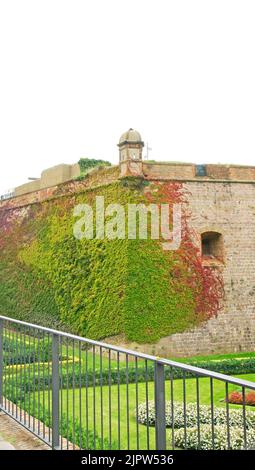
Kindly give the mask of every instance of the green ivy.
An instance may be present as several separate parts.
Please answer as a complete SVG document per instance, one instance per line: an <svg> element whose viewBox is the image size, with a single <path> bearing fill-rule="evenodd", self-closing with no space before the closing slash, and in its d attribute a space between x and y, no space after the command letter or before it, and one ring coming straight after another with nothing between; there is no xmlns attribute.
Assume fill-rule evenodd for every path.
<svg viewBox="0 0 255 470"><path fill-rule="evenodd" d="M76 204L85 203L95 206L95 196L104 196L106 205L118 202L125 206L130 202L136 203L147 202L141 184L123 186L123 182L116 182L100 188L91 189L79 194L68 194L64 197L38 204L29 210L21 225L12 222L11 229L3 243L0 277L0 310L1 314L44 325L61 328L90 338L99 339L121 334L128 340L139 342L155 342L164 336L183 331L196 324L198 320L195 310L196 304L192 288L170 274L178 267L189 277L189 271L181 259L176 259L172 252L164 252L157 240L99 240L95 238L91 240L77 240L73 235L73 225L76 220L73 215L73 208ZM88 159L83 159L82 168L87 168Z"/></svg>

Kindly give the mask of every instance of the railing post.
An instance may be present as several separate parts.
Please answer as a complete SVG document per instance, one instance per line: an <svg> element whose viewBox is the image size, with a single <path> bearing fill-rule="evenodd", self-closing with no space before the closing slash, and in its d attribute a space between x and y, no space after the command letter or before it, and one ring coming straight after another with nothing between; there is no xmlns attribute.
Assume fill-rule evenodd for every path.
<svg viewBox="0 0 255 470"><path fill-rule="evenodd" d="M165 386L164 369L164 365L157 362L155 362L155 422L156 444L156 450L166 450L166 426L165 407L166 409L165 402Z"/></svg>
<svg viewBox="0 0 255 470"><path fill-rule="evenodd" d="M59 440L60 442L59 435L59 337L57 334L53 334L52 337L52 449L59 449Z"/></svg>
<svg viewBox="0 0 255 470"><path fill-rule="evenodd" d="M4 367L3 348L3 329L4 323L3 319L0 318L0 408L2 408L3 404L3 375Z"/></svg>

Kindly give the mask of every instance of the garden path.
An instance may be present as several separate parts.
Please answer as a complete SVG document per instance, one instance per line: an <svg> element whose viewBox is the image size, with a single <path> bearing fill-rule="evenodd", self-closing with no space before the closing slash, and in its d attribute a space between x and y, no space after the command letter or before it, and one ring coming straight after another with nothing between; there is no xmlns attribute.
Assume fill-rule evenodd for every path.
<svg viewBox="0 0 255 470"><path fill-rule="evenodd" d="M49 450L49 447L19 424L14 420L4 413L0 411L0 450Z"/></svg>

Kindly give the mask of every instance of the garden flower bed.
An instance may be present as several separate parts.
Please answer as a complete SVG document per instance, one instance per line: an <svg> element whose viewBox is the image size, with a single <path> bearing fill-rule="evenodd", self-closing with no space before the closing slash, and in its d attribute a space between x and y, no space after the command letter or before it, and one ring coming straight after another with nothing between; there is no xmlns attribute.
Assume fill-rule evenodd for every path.
<svg viewBox="0 0 255 470"><path fill-rule="evenodd" d="M197 426L199 415L199 421L200 425L204 425L208 424L211 425L212 417L211 407L208 405L200 405L198 414L197 403L186 403L186 412L184 416L184 408L183 404L176 402L173 403L173 414L172 409L171 402L166 402L166 427L183 428L185 425L191 428ZM147 409L146 402L140 404L138 407L137 419L140 424L148 424L151 426L155 426L155 406L153 401L148 401L148 411ZM242 409L238 410L229 409L229 426L234 427L243 427L243 414ZM219 408L215 407L213 411L213 422L215 426L227 425L227 413L225 408ZM246 429L255 429L255 412L246 410Z"/></svg>
<svg viewBox="0 0 255 470"><path fill-rule="evenodd" d="M228 397L228 402L232 404L239 404L243 405L244 403L247 405L251 406L255 406L255 392L253 391L251 391L245 395L245 400L241 392L235 391L233 392L231 392Z"/></svg>
<svg viewBox="0 0 255 470"><path fill-rule="evenodd" d="M227 428L225 425L219 425L214 427L214 432L212 436L212 428L210 424L200 426L200 435L197 427L186 428L186 435L184 428L178 429L176 430L174 435L175 439L175 445L180 448L192 449L209 450L213 449L216 450L232 450L255 449L255 429L248 429L246 432L246 444L245 446L244 432L243 428L235 426L230 428L230 436L229 445L228 447Z"/></svg>

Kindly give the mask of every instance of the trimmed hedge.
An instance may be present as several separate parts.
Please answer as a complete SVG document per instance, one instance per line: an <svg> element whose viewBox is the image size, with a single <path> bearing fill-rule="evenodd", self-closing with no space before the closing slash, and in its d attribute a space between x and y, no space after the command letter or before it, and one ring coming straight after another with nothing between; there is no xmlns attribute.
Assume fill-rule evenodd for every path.
<svg viewBox="0 0 255 470"><path fill-rule="evenodd" d="M185 361L186 363L196 367L213 371L221 373L228 375L234 375L254 373L255 371L255 356L250 358L238 359L223 359L219 360L197 361L192 360L191 362Z"/></svg>
<svg viewBox="0 0 255 470"><path fill-rule="evenodd" d="M52 342L51 338L49 339L42 340L36 340L34 345L32 337L31 339L30 348L28 342L21 341L18 337L14 338L6 336L4 336L3 344L4 356L4 365L25 364L34 363L40 360L45 362L49 360L51 361L52 355ZM18 335L18 331L14 334Z"/></svg>
<svg viewBox="0 0 255 470"><path fill-rule="evenodd" d="M73 382L77 388L81 382L81 386L104 385L109 384L109 368L97 369L88 368L87 374L84 369L80 371L79 364L75 363L74 372L70 361L67 375L67 369L65 364L62 370L62 377L60 374L60 380L62 380L62 387L65 388ZM207 365L208 369L224 373L229 375L233 375L253 373L255 369L255 358L240 361L238 360L231 360L227 368L227 361L218 362L216 368L214 363L203 363L203 366ZM130 383L150 381L154 381L154 364L150 364L147 368L140 366L136 370L133 364L130 364L128 376L128 382ZM37 391L39 387L41 390L43 386L51 386L52 381L51 374L51 369L48 376L48 365L45 363L45 376L44 381L42 375L42 368L40 380L35 367L35 381L29 380L27 373L25 378L23 373L21 378L22 382L21 386L22 390L32 390L35 385ZM111 369L111 384L125 384L127 380L126 366L120 364L120 369L114 368ZM183 379L183 370L174 366L171 372L169 367L165 367L165 379ZM185 378L191 378L197 377L193 374L185 371ZM12 379L6 376L6 380L11 381ZM201 363L198 362L196 365L201 367ZM31 377L34 372L31 370ZM193 361L192 365L195 365Z"/></svg>

